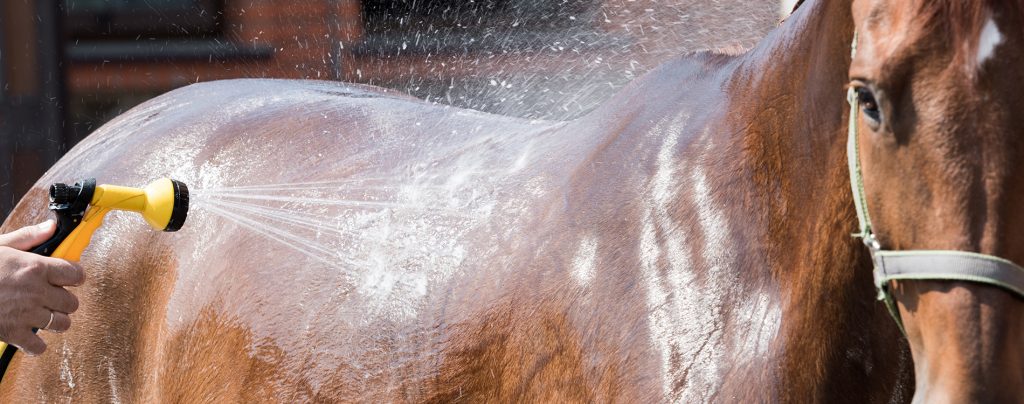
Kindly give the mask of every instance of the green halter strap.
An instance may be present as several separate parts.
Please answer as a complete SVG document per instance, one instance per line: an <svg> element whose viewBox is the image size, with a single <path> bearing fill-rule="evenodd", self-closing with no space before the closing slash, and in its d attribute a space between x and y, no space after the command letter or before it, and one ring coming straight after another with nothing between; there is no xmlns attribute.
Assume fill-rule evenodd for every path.
<svg viewBox="0 0 1024 404"><path fill-rule="evenodd" d="M890 313L903 332L904 328L896 303L889 290L889 280L942 280L976 282L999 286L1024 298L1024 268L1008 260L993 256L961 251L923 250L893 251L883 250L873 233L864 190L864 184L860 162L858 142L858 122L859 102L855 89L849 88L847 96L850 108L847 151L851 186L859 223L859 232L852 236L862 239L870 250L874 266L874 280L879 299L885 303ZM855 32L852 48L852 55L856 55L857 37Z"/></svg>

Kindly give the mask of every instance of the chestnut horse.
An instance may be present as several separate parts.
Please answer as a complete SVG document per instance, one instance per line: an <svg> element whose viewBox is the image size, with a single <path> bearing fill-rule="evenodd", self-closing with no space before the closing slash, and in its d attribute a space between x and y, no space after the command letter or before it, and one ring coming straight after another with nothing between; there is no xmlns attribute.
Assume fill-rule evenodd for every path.
<svg viewBox="0 0 1024 404"><path fill-rule="evenodd" d="M847 89L852 77L867 102L859 119L867 198L880 240L894 249L938 248L982 252L1024 264L1024 166L1024 140L1017 129L1024 121L1022 5L1016 0L986 1L809 0L756 47L740 55L704 53L682 57L647 74L589 115L570 122L527 121L432 105L369 87L309 81L238 80L195 85L156 98L115 119L80 144L44 176L5 223L6 230L46 219L44 186L88 176L112 184L137 185L168 175L202 191L184 228L176 234L151 233L136 217L113 215L83 257L89 280L75 291L82 301L70 332L43 335L50 348L40 357L17 356L0 386L0 401L173 402L306 401L581 402L739 401L900 402L912 399L997 400L1024 398L1023 300L1000 288L965 282L907 281L893 283L908 338L875 299L868 250L850 236L857 224L846 161ZM315 244L296 243L267 222L232 220L232 208L203 203L228 187L319 182L370 184L362 189L337 187L352 207L321 212L347 231L313 237ZM296 217L316 209L295 200ZM860 50L850 65L855 26Z"/></svg>

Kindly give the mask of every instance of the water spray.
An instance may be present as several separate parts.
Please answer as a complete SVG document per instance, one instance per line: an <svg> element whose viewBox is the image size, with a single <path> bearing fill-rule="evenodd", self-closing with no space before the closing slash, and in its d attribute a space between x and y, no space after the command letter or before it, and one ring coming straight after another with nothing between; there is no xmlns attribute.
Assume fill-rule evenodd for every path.
<svg viewBox="0 0 1024 404"><path fill-rule="evenodd" d="M144 188L135 188L111 185L96 185L95 179L86 179L71 185L56 183L51 186L49 192L49 208L57 215L57 229L52 237L31 251L37 254L74 261L78 261L106 214L113 210L130 211L140 213L147 223L156 230L172 232L180 229L186 219L189 207L189 192L187 186L180 181L165 178L154 181ZM0 350L4 351L0 358L0 381L17 348L0 341Z"/></svg>

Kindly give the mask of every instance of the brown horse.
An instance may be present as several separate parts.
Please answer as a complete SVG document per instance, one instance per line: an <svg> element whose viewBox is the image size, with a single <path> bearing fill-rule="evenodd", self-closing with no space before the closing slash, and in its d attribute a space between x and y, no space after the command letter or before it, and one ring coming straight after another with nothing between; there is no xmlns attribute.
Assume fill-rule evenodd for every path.
<svg viewBox="0 0 1024 404"><path fill-rule="evenodd" d="M1023 6L1014 0L981 2L868 0L808 1L756 47L741 55L699 54L680 58L644 76L594 112L572 122L532 122L431 105L371 88L322 82L247 80L194 85L154 99L100 128L45 175L4 225L7 230L46 218L44 185L91 175L113 184L138 185L168 175L201 190L185 227L177 234L152 233L135 217L113 215L84 255L89 281L76 290L82 304L67 334L43 334L50 348L40 357L17 356L0 388L2 402L48 401L133 402L313 401L576 402L744 401L900 402L918 396L959 401L1014 400L1024 396L1023 301L1002 289L965 282L904 281L894 285L911 345L875 298L868 250L849 236L857 225L846 164L846 88L852 77L865 94L861 142L867 194L880 240L895 249L942 248L982 252L1024 263L1024 172L1014 163L1024 157L1022 76ZM293 216L247 219L237 186L321 182L335 184L327 201L285 200ZM297 239L277 226L309 217L331 218L339 231ZM850 46L856 26L860 33L859 52L851 67Z"/></svg>

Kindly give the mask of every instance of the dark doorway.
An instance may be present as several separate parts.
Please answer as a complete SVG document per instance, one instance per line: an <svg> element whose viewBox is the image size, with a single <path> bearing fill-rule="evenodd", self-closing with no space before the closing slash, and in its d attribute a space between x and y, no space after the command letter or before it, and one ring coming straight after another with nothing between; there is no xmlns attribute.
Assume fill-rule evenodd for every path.
<svg viewBox="0 0 1024 404"><path fill-rule="evenodd" d="M67 33L73 38L132 39L162 37L189 37L218 35L220 31L223 7L220 0L63 0Z"/></svg>
<svg viewBox="0 0 1024 404"><path fill-rule="evenodd" d="M66 151L65 85L59 2L43 0L20 0L0 2L0 87L0 211L5 217L30 186Z"/></svg>

